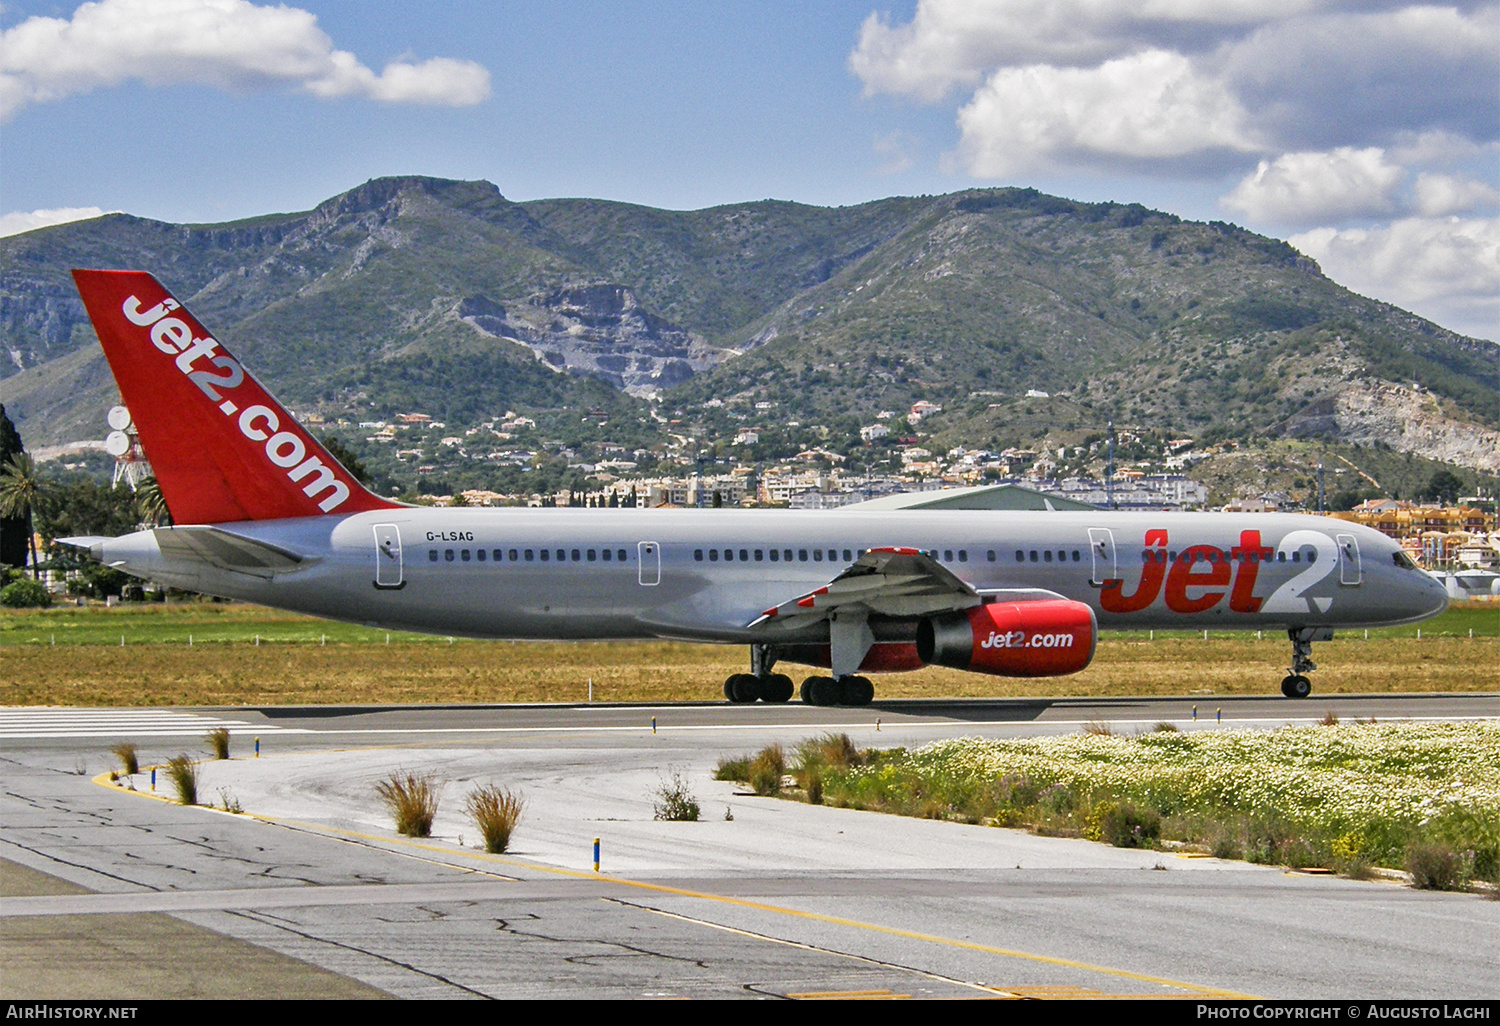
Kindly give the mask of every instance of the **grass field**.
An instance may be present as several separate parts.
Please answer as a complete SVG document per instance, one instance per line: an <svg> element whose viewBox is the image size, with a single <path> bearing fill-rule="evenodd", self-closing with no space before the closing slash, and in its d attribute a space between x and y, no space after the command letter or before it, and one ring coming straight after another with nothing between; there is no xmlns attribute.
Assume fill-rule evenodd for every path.
<svg viewBox="0 0 1500 1026"><path fill-rule="evenodd" d="M592 677L595 701L718 701L725 676L748 668L746 648L657 642L605 643L478 642L374 630L241 604L193 602L169 605L135 605L0 612L0 705L191 705L584 701ZM1105 633L1092 666L1074 677L1025 680L991 677L938 668L876 678L878 697L1080 696L1174 694L1276 694L1291 653L1284 635L1223 632L1158 632ZM1314 695L1367 692L1500 691L1500 603L1457 603L1442 616L1416 627L1350 632L1315 647ZM782 664L795 679L813 671Z"/></svg>

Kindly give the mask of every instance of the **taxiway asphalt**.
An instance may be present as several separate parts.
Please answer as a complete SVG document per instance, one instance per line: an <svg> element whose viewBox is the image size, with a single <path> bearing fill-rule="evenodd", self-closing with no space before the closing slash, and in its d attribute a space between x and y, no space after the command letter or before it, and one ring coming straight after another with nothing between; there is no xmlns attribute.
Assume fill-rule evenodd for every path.
<svg viewBox="0 0 1500 1026"><path fill-rule="evenodd" d="M710 775L719 758L829 730L848 731L858 745L913 745L949 736L1018 736L1075 731L1090 721L1132 733L1168 720L1183 729L1313 723L1327 713L1380 720L1500 718L1496 695L1332 696L1308 700L1164 698L885 702L863 709L706 705L243 708L168 710L0 710L0 857L73 886L0 889L0 928L35 940L56 924L50 951L79 949L78 966L32 966L55 997L122 996L149 974L100 970L112 949L88 924L180 923L177 986L215 995L247 960L203 939L220 938L279 958L226 992L278 997L277 979L296 977L296 994L363 986L400 997L1055 996L1107 995L1410 998L1496 997L1500 902L1216 860L1138 851L979 826L899 818L743 795ZM146 773L132 779L137 792L98 783L115 741L133 740L147 763L203 750L205 730L230 729L234 759L202 765L201 801L239 803L248 816L185 807L151 796ZM374 794L374 783L396 769L433 773L445 788L432 839L397 838ZM486 856L459 806L469 786L491 782L523 791L528 803L510 855ZM681 775L704 809L699 823L656 822L652 795L673 772ZM26 977L9 964L5 996L47 996L18 986ZM601 839L601 873L592 871L592 840Z"/></svg>

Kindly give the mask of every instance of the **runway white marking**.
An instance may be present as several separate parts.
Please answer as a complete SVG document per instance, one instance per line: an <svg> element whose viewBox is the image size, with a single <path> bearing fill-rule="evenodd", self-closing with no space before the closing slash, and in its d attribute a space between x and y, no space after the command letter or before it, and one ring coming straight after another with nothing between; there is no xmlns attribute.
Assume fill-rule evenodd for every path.
<svg viewBox="0 0 1500 1026"><path fill-rule="evenodd" d="M231 734L282 734L311 732L300 728L287 728L216 716L163 710L40 708L24 709L0 709L0 739L84 738L202 736L212 729L224 728Z"/></svg>

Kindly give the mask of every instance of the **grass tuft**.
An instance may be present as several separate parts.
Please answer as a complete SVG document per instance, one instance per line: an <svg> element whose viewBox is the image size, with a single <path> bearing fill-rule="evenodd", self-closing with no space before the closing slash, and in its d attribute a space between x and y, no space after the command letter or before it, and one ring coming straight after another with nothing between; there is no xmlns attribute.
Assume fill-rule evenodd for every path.
<svg viewBox="0 0 1500 1026"><path fill-rule="evenodd" d="M469 794L466 800L466 809L475 822L484 840L485 850L493 854L503 854L508 848L511 837L520 818L524 803L522 795L492 784L477 788Z"/></svg>
<svg viewBox="0 0 1500 1026"><path fill-rule="evenodd" d="M139 763L138 750L135 745L127 742L122 742L111 748L111 753L117 757L121 764L123 773L128 776L139 772Z"/></svg>
<svg viewBox="0 0 1500 1026"><path fill-rule="evenodd" d="M749 782L751 755L743 756L721 758L713 774L713 778L720 781L741 782Z"/></svg>
<svg viewBox="0 0 1500 1026"><path fill-rule="evenodd" d="M1084 734L1096 736L1114 736L1115 732L1107 723L1096 720L1090 720L1081 728Z"/></svg>
<svg viewBox="0 0 1500 1026"><path fill-rule="evenodd" d="M1339 726L1340 720L1336 713L1330 709L1319 722L1319 725L1327 727Z"/></svg>
<svg viewBox="0 0 1500 1026"><path fill-rule="evenodd" d="M1426 889L1452 891L1466 889L1470 881L1469 860L1461 853L1441 844L1413 844L1407 851L1405 868L1412 875L1413 885L1419 889Z"/></svg>
<svg viewBox="0 0 1500 1026"><path fill-rule="evenodd" d="M786 772L786 763L785 752L779 744L773 744L762 749L750 762L748 783L757 794L768 796L780 795L782 778Z"/></svg>
<svg viewBox="0 0 1500 1026"><path fill-rule="evenodd" d="M433 775L410 772L398 772L376 785L376 792L392 815L398 834L414 837L428 837L437 811L440 787L435 786Z"/></svg>
<svg viewBox="0 0 1500 1026"><path fill-rule="evenodd" d="M227 788L220 788L218 793L220 797L220 806L224 811L235 814L243 814L243 809L241 803L235 795Z"/></svg>
<svg viewBox="0 0 1500 1026"><path fill-rule="evenodd" d="M217 760L229 760L230 735L228 729L220 727L209 732L204 739L209 746Z"/></svg>
<svg viewBox="0 0 1500 1026"><path fill-rule="evenodd" d="M664 779L654 793L654 819L664 821L698 821L701 811L699 805L679 771L673 770L669 779Z"/></svg>
<svg viewBox="0 0 1500 1026"><path fill-rule="evenodd" d="M197 765L184 753L169 760L168 764L167 775L177 793L179 802L184 805L197 805L198 776Z"/></svg>
<svg viewBox="0 0 1500 1026"><path fill-rule="evenodd" d="M1180 732L1179 728L1173 723L1166 721L1159 721L1152 727L1152 732L1157 733L1176 733Z"/></svg>

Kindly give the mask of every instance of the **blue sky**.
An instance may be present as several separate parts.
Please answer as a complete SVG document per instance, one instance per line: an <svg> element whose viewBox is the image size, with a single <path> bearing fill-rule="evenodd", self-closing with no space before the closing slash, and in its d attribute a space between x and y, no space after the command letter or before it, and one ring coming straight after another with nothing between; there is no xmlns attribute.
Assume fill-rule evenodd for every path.
<svg viewBox="0 0 1500 1026"><path fill-rule="evenodd" d="M0 234L105 209L174 221L216 221L305 208L374 176L408 173L491 180L511 199L585 195L681 209L772 197L823 205L1018 183L1077 198L1139 202L1195 219L1223 218L1294 242L1341 282L1470 334L1500 339L1500 4L1256 0L919 0L877 7L869 3L340 3L311 0L278 7L241 0L99 0L93 3L4 3L0 16Z"/></svg>

